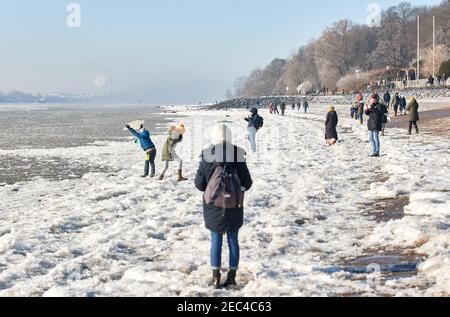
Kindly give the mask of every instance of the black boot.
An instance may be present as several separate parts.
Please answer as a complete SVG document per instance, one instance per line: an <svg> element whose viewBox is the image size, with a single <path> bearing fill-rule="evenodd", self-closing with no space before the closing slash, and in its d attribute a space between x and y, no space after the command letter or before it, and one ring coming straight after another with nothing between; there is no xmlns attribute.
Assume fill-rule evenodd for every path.
<svg viewBox="0 0 450 317"><path fill-rule="evenodd" d="M213 273L213 279L212 284L215 289L220 289L221 287L220 281L221 279L221 275L220 270L214 270Z"/></svg>
<svg viewBox="0 0 450 317"><path fill-rule="evenodd" d="M226 288L234 286L237 286L236 279L236 275L237 271L235 270L230 270L228 273L227 279L226 280L222 286L222 287Z"/></svg>
<svg viewBox="0 0 450 317"><path fill-rule="evenodd" d="M416 132L416 134L419 134L419 129L417 127Z"/></svg>

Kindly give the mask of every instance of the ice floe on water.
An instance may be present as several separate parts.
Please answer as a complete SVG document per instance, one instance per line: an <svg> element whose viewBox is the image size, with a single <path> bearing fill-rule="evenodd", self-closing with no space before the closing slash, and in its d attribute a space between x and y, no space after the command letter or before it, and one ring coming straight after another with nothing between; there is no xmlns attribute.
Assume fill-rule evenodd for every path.
<svg viewBox="0 0 450 317"><path fill-rule="evenodd" d="M204 227L202 213L202 197L192 183L201 149L209 143L209 131L216 121L229 121L237 144L247 147L244 111L188 111L180 113L188 130L184 144L178 150L184 159L189 182L178 184L173 176L162 182L140 178L143 166L143 155L133 142L103 142L72 148L14 150L0 151L0 156L30 157L36 160L56 157L79 163L104 167L113 172L89 172L75 179L55 180L41 178L0 187L0 296L23 295L30 296L393 296L446 295L450 293L450 268L449 147L448 140L430 135L407 136L406 131L391 129L382 140L383 158L369 159L370 149L366 129L345 118L347 107L336 107L341 116L341 143L332 149L324 145L324 106L316 106L310 115L291 113L287 117L271 116L264 111L265 126L258 135L259 154L247 154L255 186L247 195L245 224L240 234L242 259L238 280L240 288L234 291L214 291L209 286L209 233ZM400 209L394 218L377 218L374 213L380 212L380 206ZM156 136L154 140L158 149L162 148L165 136ZM162 169L158 152L157 169ZM224 249L224 266L228 257Z"/></svg>

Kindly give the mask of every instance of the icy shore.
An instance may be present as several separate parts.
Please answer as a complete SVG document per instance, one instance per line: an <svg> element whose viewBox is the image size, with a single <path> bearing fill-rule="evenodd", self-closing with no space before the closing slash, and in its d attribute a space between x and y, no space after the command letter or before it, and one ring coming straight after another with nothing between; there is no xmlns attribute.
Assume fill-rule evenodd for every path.
<svg viewBox="0 0 450 317"><path fill-rule="evenodd" d="M405 130L391 129L382 140L382 151L385 155L378 160L370 159L366 127L344 118L348 112L347 106L337 107L342 116L339 130L342 142L332 149L323 145L325 106L313 105L311 114L289 113L287 117L272 116L263 111L265 126L258 135L259 151L257 155L249 153L249 165L255 184L247 196L245 225L241 232L242 260L238 280L241 287L238 291L213 291L209 286L209 233L204 227L201 208L201 195L193 186L199 152L209 141L209 131L217 120L229 120L237 144L247 147L243 110L183 112L188 130L184 144L179 149L190 181L179 185L173 177L161 182L139 178L143 165L141 152L133 142L98 142L91 145L74 148L15 150L0 150L0 155L31 156L35 158L60 157L73 162L109 166L113 173L89 173L80 179L53 181L38 178L29 182L0 186L0 296L397 296L450 295L450 169L448 140L430 135L406 136ZM404 277L390 277L379 264L369 265L367 273L348 270L343 263L374 252L379 253L418 254L417 273ZM373 215L374 207L380 200L406 198L405 214L398 218L380 221ZM156 136L158 150L162 147L164 136ZM157 169L162 169L159 152ZM228 252L224 249L224 268Z"/></svg>

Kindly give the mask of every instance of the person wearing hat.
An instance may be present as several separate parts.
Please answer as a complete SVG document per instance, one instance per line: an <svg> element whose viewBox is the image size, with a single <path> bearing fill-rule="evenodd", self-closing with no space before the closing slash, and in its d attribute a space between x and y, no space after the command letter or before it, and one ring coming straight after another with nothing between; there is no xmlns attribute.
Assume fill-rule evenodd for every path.
<svg viewBox="0 0 450 317"><path fill-rule="evenodd" d="M142 149L146 154L144 173L141 177L144 178L149 176L150 168L151 164L151 173L150 177L154 177L156 172L155 161L157 151L155 145L151 139L149 131L145 129L143 123L140 127L139 132L134 129L129 126L131 125L126 125L126 127L133 136L138 140L140 145L141 145Z"/></svg>
<svg viewBox="0 0 450 317"><path fill-rule="evenodd" d="M178 170L178 180L179 182L188 180L183 176L182 171L183 163L182 159L179 157L175 151L176 146L183 141L183 137L186 131L184 124L180 124L178 127L172 126L169 130L169 135L164 145L162 153L162 159L165 163L165 167L160 177L160 180L163 180L168 169L171 161L175 161L179 163Z"/></svg>
<svg viewBox="0 0 450 317"><path fill-rule="evenodd" d="M205 226L211 233L211 243L210 258L213 277L212 281L213 285L216 289L236 286L236 276L239 265L240 257L240 251L238 238L240 229L244 223L244 209L243 202L233 208L226 208L218 207L213 203L207 204L204 198L203 203L203 210ZM240 190L243 194L251 188L253 183L246 161L246 155L245 150L232 144L232 132L225 124L219 123L213 129L211 135L211 145L202 152L199 166L195 180L195 185L198 190L205 193L205 197L208 191L214 189L214 185L217 180L217 168L223 169L228 168L233 171L233 174L239 178ZM229 254L229 269L227 278L225 282L221 285L222 252L223 238L225 234L227 235Z"/></svg>
<svg viewBox="0 0 450 317"><path fill-rule="evenodd" d="M380 157L380 140L379 135L383 128L383 122L387 111L386 107L380 103L378 94L373 94L366 108L365 114L369 116L368 123L369 137L372 147L372 153L371 157Z"/></svg>
<svg viewBox="0 0 450 317"><path fill-rule="evenodd" d="M419 115L418 108L419 110L419 105L415 97L411 97L410 99L406 110L409 112L409 135L413 134L412 133L412 128L414 124L414 126L418 135L419 133L419 129L417 123L420 120Z"/></svg>
<svg viewBox="0 0 450 317"><path fill-rule="evenodd" d="M335 106L330 106L327 115L325 124L326 128L325 138L328 145L331 146L336 144L338 140L337 126L338 122L338 116L335 110Z"/></svg>
<svg viewBox="0 0 450 317"><path fill-rule="evenodd" d="M256 136L257 132L262 126L262 122L260 121L264 120L258 114L258 109L253 107L250 111L250 116L246 117L244 120L248 122L248 138L253 152L257 152Z"/></svg>

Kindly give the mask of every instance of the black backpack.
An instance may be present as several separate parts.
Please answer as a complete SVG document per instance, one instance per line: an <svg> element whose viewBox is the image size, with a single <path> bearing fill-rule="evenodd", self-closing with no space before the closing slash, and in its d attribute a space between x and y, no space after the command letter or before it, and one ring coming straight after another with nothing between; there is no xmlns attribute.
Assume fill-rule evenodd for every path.
<svg viewBox="0 0 450 317"><path fill-rule="evenodd" d="M255 127L258 131L260 129L264 126L264 121L263 117L262 117L258 115L257 115L255 119Z"/></svg>

